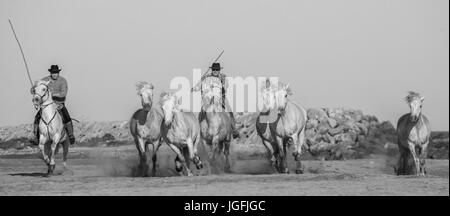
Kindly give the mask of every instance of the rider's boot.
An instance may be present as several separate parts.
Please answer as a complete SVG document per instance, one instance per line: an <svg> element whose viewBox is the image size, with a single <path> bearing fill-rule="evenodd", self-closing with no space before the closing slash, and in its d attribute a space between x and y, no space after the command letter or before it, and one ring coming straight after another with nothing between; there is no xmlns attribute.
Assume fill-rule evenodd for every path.
<svg viewBox="0 0 450 216"><path fill-rule="evenodd" d="M229 112L230 117L232 121L232 129L233 133L232 131L233 138L235 138L239 137L239 133L236 129L236 123L233 112Z"/></svg>
<svg viewBox="0 0 450 216"><path fill-rule="evenodd" d="M73 131L73 126L72 122L69 122L65 124L66 131L67 131L70 143L72 146L75 142L75 137Z"/></svg>

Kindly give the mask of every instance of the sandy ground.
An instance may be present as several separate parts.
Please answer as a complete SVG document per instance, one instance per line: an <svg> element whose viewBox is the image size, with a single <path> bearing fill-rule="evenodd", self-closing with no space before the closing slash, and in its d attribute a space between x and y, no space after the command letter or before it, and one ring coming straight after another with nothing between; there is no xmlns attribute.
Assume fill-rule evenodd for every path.
<svg viewBox="0 0 450 216"><path fill-rule="evenodd" d="M406 176L396 176L391 165L393 160L380 156L375 156L371 159L340 161L304 161L305 174L274 174L267 161L263 158L232 159L232 174L225 174L221 172L222 163L221 159L214 163L205 162L205 168L200 171L194 170L197 175L192 177L178 176L174 170L174 155L167 148L162 147L158 155L158 170L157 177L137 177L137 152L133 146L124 146L111 148L72 148L68 162L70 168L63 170L59 154L55 176L45 177L46 167L36 154L14 155L0 155L0 195L142 195L255 195L259 196L272 195L400 195L438 195L449 196L449 160L428 160L428 176L424 177ZM292 157L289 157L290 168L294 171Z"/></svg>

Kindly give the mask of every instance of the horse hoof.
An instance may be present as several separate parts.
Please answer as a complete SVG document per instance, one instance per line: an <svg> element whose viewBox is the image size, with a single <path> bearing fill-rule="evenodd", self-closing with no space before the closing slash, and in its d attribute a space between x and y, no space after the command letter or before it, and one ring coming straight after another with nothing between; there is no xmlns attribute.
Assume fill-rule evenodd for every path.
<svg viewBox="0 0 450 216"><path fill-rule="evenodd" d="M54 165L51 165L48 167L47 176L49 176L53 175L54 167Z"/></svg>
<svg viewBox="0 0 450 216"><path fill-rule="evenodd" d="M175 167L175 170L179 173L183 172L182 171L182 167Z"/></svg>
<svg viewBox="0 0 450 216"><path fill-rule="evenodd" d="M196 167L198 170L203 169L203 164L200 164L196 165Z"/></svg>
<svg viewBox="0 0 450 216"><path fill-rule="evenodd" d="M227 173L231 173L231 169L230 166L227 166L224 168L224 172Z"/></svg>
<svg viewBox="0 0 450 216"><path fill-rule="evenodd" d="M303 170L298 169L294 172L296 172L296 174L303 174L304 173Z"/></svg>

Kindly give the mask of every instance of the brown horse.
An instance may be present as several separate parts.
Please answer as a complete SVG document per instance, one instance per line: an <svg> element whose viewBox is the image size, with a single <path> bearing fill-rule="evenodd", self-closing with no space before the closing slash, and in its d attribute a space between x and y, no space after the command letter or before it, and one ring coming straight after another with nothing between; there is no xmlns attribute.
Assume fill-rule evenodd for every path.
<svg viewBox="0 0 450 216"><path fill-rule="evenodd" d="M59 146L63 145L63 165L66 170L67 166L66 162L70 143L64 127L62 116L59 112L57 105L53 101L51 92L48 85L50 81L44 81L40 80L35 82L34 87L33 104L41 110L41 118L39 122L39 147L43 157L42 158L48 167L47 175L52 175L55 168L55 154L57 154L59 150Z"/></svg>
<svg viewBox="0 0 450 216"><path fill-rule="evenodd" d="M161 108L153 106L153 86L146 82L140 82L136 84L139 97L140 97L143 108L136 111L132 116L130 123L130 131L136 145L139 154L140 160L139 168L142 176L147 176L148 172L147 156L148 150L148 144L152 144L153 148L152 165L152 176L156 176L156 154L161 144L161 125L164 117Z"/></svg>
<svg viewBox="0 0 450 216"><path fill-rule="evenodd" d="M191 170L189 169L191 159L199 170L203 168L201 160L197 153L197 149L201 138L199 122L192 112L184 112L179 109L179 100L175 95L168 93L162 93L161 96L160 102L164 115L163 123L161 126L161 135L164 140L177 155L175 160L176 170L180 175L183 175L183 166L185 169L188 176L192 176Z"/></svg>
<svg viewBox="0 0 450 216"><path fill-rule="evenodd" d="M427 155L427 147L429 143L431 132L430 124L426 116L422 114L422 107L425 97L423 97L418 93L410 91L408 95L405 99L410 108L410 113L404 115L399 119L397 124L398 144L400 155L397 168L397 175L407 174L407 167L409 155L410 153L412 155L414 162L417 176L423 176L426 174L425 159Z"/></svg>
<svg viewBox="0 0 450 216"><path fill-rule="evenodd" d="M256 125L257 133L261 138L264 145L267 149L269 154L269 158L273 166L281 173L290 173L287 167L286 152L286 148L292 145L294 146L293 155L296 162L296 173L299 174L303 173L303 167L300 160L301 151L305 141L305 128L307 120L306 110L302 107L289 100L287 97L292 94L288 85L281 85L263 92L263 100L265 101L266 107L269 111L265 113L261 112L257 119ZM266 115L273 116L275 118L271 118Z"/></svg>
<svg viewBox="0 0 450 216"><path fill-rule="evenodd" d="M224 112L221 103L214 103L215 100L213 95L205 94L203 100L203 104L206 116L200 124L202 139L204 143L208 145L211 149L211 155L210 160L215 160L216 153L224 153L226 160L225 164L224 171L228 173L231 171L230 168L229 156L230 152L230 144L232 140L232 122L230 117L228 113Z"/></svg>

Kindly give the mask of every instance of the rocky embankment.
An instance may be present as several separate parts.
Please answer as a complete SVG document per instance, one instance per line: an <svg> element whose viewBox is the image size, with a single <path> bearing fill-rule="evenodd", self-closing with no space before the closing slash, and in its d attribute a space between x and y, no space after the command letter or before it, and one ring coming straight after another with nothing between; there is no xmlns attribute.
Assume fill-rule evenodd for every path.
<svg viewBox="0 0 450 216"><path fill-rule="evenodd" d="M381 122L374 116L364 114L359 110L339 108L312 108L307 110L308 120L306 127L306 145L304 146L305 154L315 158L323 158L327 160L340 159L363 158L373 154L397 155L395 127L388 121ZM77 141L76 146L101 146L134 145L133 140L130 134L128 121L96 122L83 122L73 124ZM253 155L264 155L265 150L256 132L255 124L258 113L238 113L236 116L240 137L234 140L233 144L238 151ZM29 140L32 136L32 125L19 125L10 127L0 127L0 153L5 151L23 153L30 152L37 147L31 145ZM433 132L428 154L428 158L448 159L448 146L449 136L448 132Z"/></svg>

